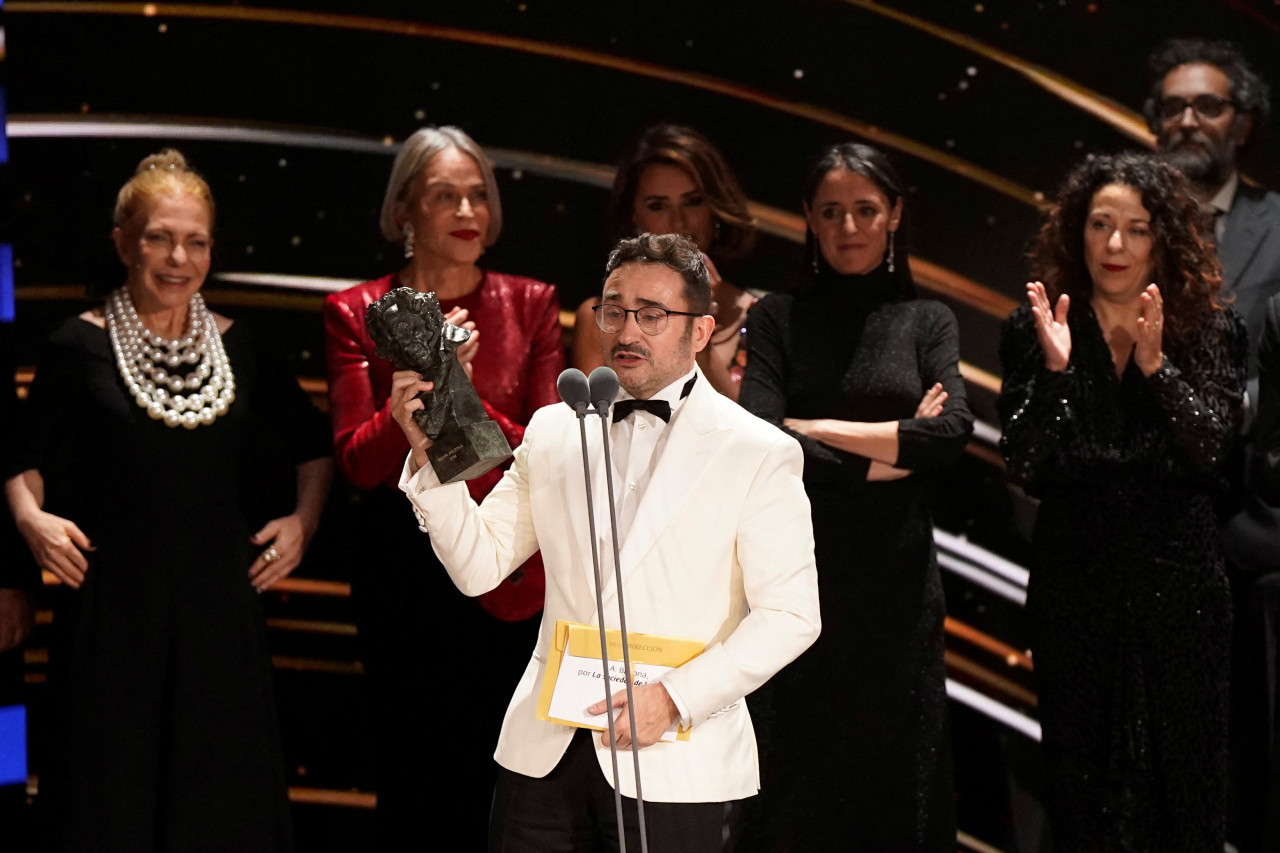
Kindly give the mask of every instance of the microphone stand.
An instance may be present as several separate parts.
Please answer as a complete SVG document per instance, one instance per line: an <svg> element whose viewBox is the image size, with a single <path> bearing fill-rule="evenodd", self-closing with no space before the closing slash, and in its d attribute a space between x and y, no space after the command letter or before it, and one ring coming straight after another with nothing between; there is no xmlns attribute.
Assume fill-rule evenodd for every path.
<svg viewBox="0 0 1280 853"><path fill-rule="evenodd" d="M620 849L620 853L626 853L626 841L614 718L612 711L612 693L610 685L606 630L603 614L602 578L597 545L597 538L585 423L586 415L596 413L583 405L575 408L579 424L586 492L597 605L601 650L601 655L606 702L606 714L609 737L615 797L615 807ZM605 467L609 469L609 458L606 448ZM647 853L647 848L642 837L642 845Z"/></svg>
<svg viewBox="0 0 1280 853"><path fill-rule="evenodd" d="M631 745L635 778L641 853L648 853L647 836L641 783L629 646L623 597L609 439L609 413L618 385L616 373L602 366L592 373L591 383L578 369L570 368L562 372L556 383L562 400L574 409L579 423L592 555L606 705L607 728L609 733L617 828L620 853L626 853L626 838L617 750L615 718L612 712L612 693L603 597L603 581L598 551L593 494L585 422L587 414L600 414L617 589L621 640L623 649L624 679L632 737ZM598 396L595 408L590 407L591 396Z"/></svg>
<svg viewBox="0 0 1280 853"><path fill-rule="evenodd" d="M641 853L648 853L646 824L641 783L640 760L633 690L633 672L630 658L628 632L626 624L624 597L611 460L611 448L609 439L610 413L613 397L617 394L618 380L615 372L603 366L592 371L590 384L596 412L600 417L605 465L609 513L611 527L619 621L625 676L625 688L630 728ZM612 715L610 721L611 750L616 765L616 745L613 741ZM600 610L601 629L603 642L603 611ZM600 584L597 576L597 593L599 598ZM585 423L584 430L584 454L585 450ZM593 554L595 546L593 537Z"/></svg>

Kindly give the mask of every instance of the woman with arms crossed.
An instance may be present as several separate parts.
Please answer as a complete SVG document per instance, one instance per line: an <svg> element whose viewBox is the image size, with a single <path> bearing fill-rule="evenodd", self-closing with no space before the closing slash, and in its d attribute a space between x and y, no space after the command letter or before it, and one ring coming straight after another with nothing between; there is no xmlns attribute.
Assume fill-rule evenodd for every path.
<svg viewBox="0 0 1280 853"><path fill-rule="evenodd" d="M824 632L812 648L766 686L765 703L775 706L762 765L762 849L768 850L954 850L955 824L943 658L944 597L933 549L928 473L955 462L973 427L958 363L958 336L954 316L942 304L917 298L909 266L903 185L884 154L869 146L843 143L823 152L809 172L803 197L807 231L804 275L796 292L770 294L753 309L748 327L749 353L741 400L745 408L795 433L805 451L805 487L811 501ZM848 685L832 693L833 679Z"/></svg>

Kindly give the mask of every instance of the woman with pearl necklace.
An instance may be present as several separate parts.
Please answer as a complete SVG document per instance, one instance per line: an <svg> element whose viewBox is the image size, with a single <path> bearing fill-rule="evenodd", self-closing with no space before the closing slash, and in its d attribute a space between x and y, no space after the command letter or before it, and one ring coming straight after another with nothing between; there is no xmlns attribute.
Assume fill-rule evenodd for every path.
<svg viewBox="0 0 1280 853"><path fill-rule="evenodd" d="M40 807L53 849L203 849L289 851L293 838L259 594L296 568L317 526L332 472L326 424L294 380L243 325L208 310L199 294L210 268L214 205L208 186L177 151L168 150L144 159L117 197L113 243L127 273L125 283L108 294L102 305L64 322L50 337L31 388L18 458L5 483L10 509L37 563L60 582L51 657L52 721L48 753L41 767ZM285 505L271 504L273 474L285 474Z"/></svg>

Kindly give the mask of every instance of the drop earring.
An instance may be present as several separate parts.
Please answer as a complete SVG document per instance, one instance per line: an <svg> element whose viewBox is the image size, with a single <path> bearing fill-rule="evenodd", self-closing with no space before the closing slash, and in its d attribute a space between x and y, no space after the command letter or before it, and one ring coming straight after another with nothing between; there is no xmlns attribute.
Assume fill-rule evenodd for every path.
<svg viewBox="0 0 1280 853"><path fill-rule="evenodd" d="M414 229L411 223L407 222L402 227L402 234L404 238L403 244L404 258L411 259L414 255Z"/></svg>
<svg viewBox="0 0 1280 853"><path fill-rule="evenodd" d="M889 232L889 241L887 257L887 268L889 273L895 272L895 263L894 232Z"/></svg>
<svg viewBox="0 0 1280 853"><path fill-rule="evenodd" d="M819 249L816 237L816 235L812 241L813 249L811 264L813 274L816 275L820 272L818 257Z"/></svg>

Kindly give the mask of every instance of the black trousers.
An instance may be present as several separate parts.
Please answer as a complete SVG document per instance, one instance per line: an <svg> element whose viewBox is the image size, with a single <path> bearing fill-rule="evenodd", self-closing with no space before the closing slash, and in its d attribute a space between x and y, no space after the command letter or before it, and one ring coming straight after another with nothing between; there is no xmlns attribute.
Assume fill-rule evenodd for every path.
<svg viewBox="0 0 1280 853"><path fill-rule="evenodd" d="M592 741L600 734L583 729L578 731L558 765L543 779L534 778L500 768L490 818L489 853L590 853L619 850L614 790L601 773ZM657 853L732 853L736 845L742 801L703 803L644 802L648 851ZM623 797L624 827L627 853L638 853L641 849L636 800Z"/></svg>

